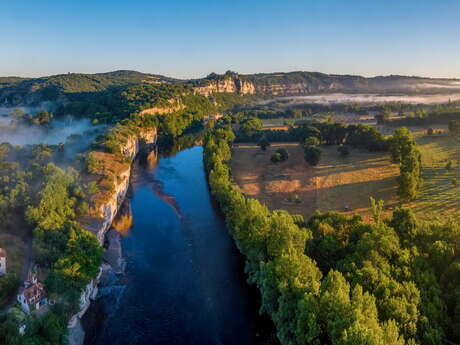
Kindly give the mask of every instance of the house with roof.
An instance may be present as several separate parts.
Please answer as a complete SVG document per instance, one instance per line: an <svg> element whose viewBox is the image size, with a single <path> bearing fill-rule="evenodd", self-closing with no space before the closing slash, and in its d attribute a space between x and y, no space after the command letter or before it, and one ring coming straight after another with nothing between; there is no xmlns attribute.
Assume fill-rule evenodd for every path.
<svg viewBox="0 0 460 345"><path fill-rule="evenodd" d="M39 283L35 275L31 273L29 277L28 281L25 282L23 287L21 287L17 296L17 300L21 306L22 310L26 313L30 313L32 311L40 309L41 306L46 305L47 301L45 292L43 284Z"/></svg>
<svg viewBox="0 0 460 345"><path fill-rule="evenodd" d="M1 248L0 249L0 276L4 275L7 273L6 268L6 264L7 254L5 249Z"/></svg>

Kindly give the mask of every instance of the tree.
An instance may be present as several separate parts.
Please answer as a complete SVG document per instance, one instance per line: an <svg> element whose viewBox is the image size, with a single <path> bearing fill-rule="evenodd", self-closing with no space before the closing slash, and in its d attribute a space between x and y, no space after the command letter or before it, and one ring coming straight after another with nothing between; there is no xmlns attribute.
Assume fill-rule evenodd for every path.
<svg viewBox="0 0 460 345"><path fill-rule="evenodd" d="M314 146L309 146L311 147L307 147L304 152L304 157L305 159L310 165L315 166L319 163L321 156L321 151L318 147Z"/></svg>
<svg viewBox="0 0 460 345"><path fill-rule="evenodd" d="M451 135L455 136L460 135L460 120L451 120L448 125L448 128Z"/></svg>
<svg viewBox="0 0 460 345"><path fill-rule="evenodd" d="M268 146L270 146L270 143L264 134L259 140L258 142L258 146L260 147L262 151L265 151Z"/></svg>
<svg viewBox="0 0 460 345"><path fill-rule="evenodd" d="M96 160L95 152L89 152L86 157L86 168L87 172L91 174L95 174L98 170L98 166L99 166L97 158Z"/></svg>
<svg viewBox="0 0 460 345"><path fill-rule="evenodd" d="M289 154L287 150L284 148L278 148L276 151L276 153L279 153L281 157L281 160L284 161L288 159L289 158Z"/></svg>
<svg viewBox="0 0 460 345"><path fill-rule="evenodd" d="M284 148L278 148L275 153L271 156L271 161L274 163L282 162L287 160L289 156L289 155L288 151Z"/></svg>
<svg viewBox="0 0 460 345"><path fill-rule="evenodd" d="M34 123L41 124L46 124L50 122L54 115L46 110L40 110L33 119Z"/></svg>
<svg viewBox="0 0 460 345"><path fill-rule="evenodd" d="M320 145L320 141L317 137L311 136L310 136L306 138L304 142L304 147L316 146Z"/></svg>
<svg viewBox="0 0 460 345"><path fill-rule="evenodd" d="M427 135L431 136L435 133L434 132L433 128L428 128L427 131Z"/></svg>
<svg viewBox="0 0 460 345"><path fill-rule="evenodd" d="M240 129L244 135L249 136L253 135L256 132L262 129L263 125L262 121L258 118L254 117L250 117L250 118L244 120L241 125Z"/></svg>
<svg viewBox="0 0 460 345"><path fill-rule="evenodd" d="M33 206L29 205L26 212L27 221L36 225L41 229L46 230L57 230L61 228L66 220L75 216L73 208L75 200L70 197L69 189L74 180L73 176L67 173L50 163L45 167L45 180L39 193L37 204Z"/></svg>
<svg viewBox="0 0 460 345"><path fill-rule="evenodd" d="M390 112L388 110L384 109L379 114L375 115L375 118L377 122L377 125L384 125L386 120L388 120L389 116L390 116Z"/></svg>

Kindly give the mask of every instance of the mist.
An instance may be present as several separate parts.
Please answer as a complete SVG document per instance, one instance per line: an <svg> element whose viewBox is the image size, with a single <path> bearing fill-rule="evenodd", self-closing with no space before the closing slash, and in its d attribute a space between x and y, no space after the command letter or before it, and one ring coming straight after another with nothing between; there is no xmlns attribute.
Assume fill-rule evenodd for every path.
<svg viewBox="0 0 460 345"><path fill-rule="evenodd" d="M18 106L12 107L4 106L0 106L0 116L3 115L8 115L12 113L12 112L16 110L20 110L24 112L25 113L35 115L38 111L42 110L46 110L52 112L57 109L57 104L54 102L49 101L45 101L35 106Z"/></svg>
<svg viewBox="0 0 460 345"><path fill-rule="evenodd" d="M287 101L292 104L299 103L333 104L371 104L394 103L419 104L434 104L447 103L451 101L456 101L460 100L460 93L448 94L416 95L391 95L369 94L359 93L355 94L337 93L333 93L331 94L327 94L303 96L279 97L262 103L270 103L274 101Z"/></svg>
<svg viewBox="0 0 460 345"><path fill-rule="evenodd" d="M107 125L93 125L89 119L76 119L71 116L67 116L61 119L53 119L47 125L29 124L23 123L9 116L2 116L0 124L0 143L7 142L13 145L18 145L22 146L27 145L42 144L53 145L64 144L63 149L64 157L69 160L73 159L77 153L87 150L96 137L102 133L107 129Z"/></svg>

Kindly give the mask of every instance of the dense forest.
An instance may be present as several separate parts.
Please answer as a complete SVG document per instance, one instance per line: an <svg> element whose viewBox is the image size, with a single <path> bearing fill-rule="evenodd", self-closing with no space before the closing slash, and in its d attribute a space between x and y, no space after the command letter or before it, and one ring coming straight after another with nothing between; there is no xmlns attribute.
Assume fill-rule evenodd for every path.
<svg viewBox="0 0 460 345"><path fill-rule="evenodd" d="M0 344L58 344L67 332L67 319L78 310L81 290L95 277L102 259L102 250L97 241L95 236L82 228L76 218L88 213L88 205L85 200L87 195L91 193L91 187L81 180L76 169L68 166L65 170L56 166L53 162L60 154L57 146L38 145L23 147L13 147L8 144L0 144L0 212L6 225L14 229L16 220L13 215L26 220L31 234L26 237L33 238L32 245L40 276L44 276L48 297L58 302L49 309L43 317L30 316L28 330L24 336L18 335L18 325L24 321L24 315L16 308L11 308L7 315L6 321L0 324ZM12 273L2 282L1 291L4 298L11 298L15 295L19 282L19 278Z"/></svg>
<svg viewBox="0 0 460 345"><path fill-rule="evenodd" d="M383 203L372 200L374 222L365 224L359 216L348 217L332 212L318 213L306 220L283 211L270 211L257 200L246 197L233 187L228 163L231 157L231 146L235 137L229 125L222 124L207 136L205 147L205 161L208 172L210 188L219 203L229 230L246 259L246 270L249 282L257 286L261 294L261 312L269 314L276 327L281 344L437 344L460 341L460 311L459 288L460 226L453 222L419 222L409 209L400 208L394 211L391 219L381 219Z"/></svg>

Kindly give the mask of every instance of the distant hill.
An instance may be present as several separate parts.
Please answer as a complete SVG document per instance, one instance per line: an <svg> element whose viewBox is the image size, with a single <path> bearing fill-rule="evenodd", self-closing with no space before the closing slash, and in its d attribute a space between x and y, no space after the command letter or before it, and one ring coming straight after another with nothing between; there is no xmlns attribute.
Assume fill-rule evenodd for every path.
<svg viewBox="0 0 460 345"><path fill-rule="evenodd" d="M230 71L223 75L212 74L196 83L203 85L212 85L231 78L238 80L237 84L243 86L243 89L248 90L252 93L271 96L278 95L282 96L305 95L319 93L342 92L348 93L359 92L394 93L418 94L456 92L460 92L460 80L452 79L441 79L406 76L381 76L368 78L360 76L348 75L337 75L314 72L262 73L258 74L240 75Z"/></svg>
<svg viewBox="0 0 460 345"><path fill-rule="evenodd" d="M180 80L159 75L142 73L134 71L121 70L112 72L91 74L71 73L38 78L0 77L0 105L12 106L37 104L44 101L59 101L63 103L70 100L80 99L107 91L114 90L118 91L133 85L146 84L185 83L194 86L197 92L206 95L217 93L253 94L264 96L282 96L305 95L319 93L342 92L349 93L360 92L383 93L400 93L415 94L460 92L460 80L452 79L441 79L405 76L382 76L369 78L351 75L337 75L312 72L265 73L242 75L230 71L222 75L212 73L205 78L192 80Z"/></svg>
<svg viewBox="0 0 460 345"><path fill-rule="evenodd" d="M36 78L0 77L0 104L7 105L33 104L45 101L65 100L65 96L74 93L95 93L105 91L111 88L126 87L132 85L143 83L155 84L179 82L179 80L158 75L141 73L134 71L121 70L112 72L91 74L72 73Z"/></svg>

